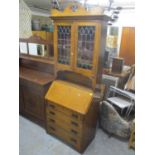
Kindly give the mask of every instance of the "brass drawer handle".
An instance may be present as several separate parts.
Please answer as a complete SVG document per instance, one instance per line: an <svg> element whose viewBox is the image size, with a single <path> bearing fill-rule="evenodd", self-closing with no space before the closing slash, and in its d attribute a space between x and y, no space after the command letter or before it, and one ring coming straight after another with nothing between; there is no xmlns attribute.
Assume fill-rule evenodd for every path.
<svg viewBox="0 0 155 155"><path fill-rule="evenodd" d="M48 119L52 122L55 123L55 120L51 119Z"/></svg>
<svg viewBox="0 0 155 155"><path fill-rule="evenodd" d="M76 114L72 114L72 117L77 119L78 117L78 115Z"/></svg>
<svg viewBox="0 0 155 155"><path fill-rule="evenodd" d="M50 130L51 128L54 132L56 129L50 126Z"/></svg>
<svg viewBox="0 0 155 155"><path fill-rule="evenodd" d="M55 113L51 111L50 110L50 114L55 115Z"/></svg>
<svg viewBox="0 0 155 155"><path fill-rule="evenodd" d="M55 106L50 104L49 107L52 107L50 108L55 109Z"/></svg>
<svg viewBox="0 0 155 155"><path fill-rule="evenodd" d="M71 124L77 127L78 125L78 123L71 121Z"/></svg>
<svg viewBox="0 0 155 155"><path fill-rule="evenodd" d="M75 135L79 134L78 133L78 132L72 129L71 128L71 132Z"/></svg>
<svg viewBox="0 0 155 155"><path fill-rule="evenodd" d="M70 140L76 144L77 142L77 140L73 138L70 138Z"/></svg>

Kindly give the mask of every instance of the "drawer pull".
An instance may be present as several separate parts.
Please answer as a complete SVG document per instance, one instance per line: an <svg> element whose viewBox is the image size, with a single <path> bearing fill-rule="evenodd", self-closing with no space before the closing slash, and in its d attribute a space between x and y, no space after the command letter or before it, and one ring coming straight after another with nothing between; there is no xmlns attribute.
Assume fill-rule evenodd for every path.
<svg viewBox="0 0 155 155"><path fill-rule="evenodd" d="M72 117L77 119L78 117L78 115L76 114L72 114Z"/></svg>
<svg viewBox="0 0 155 155"><path fill-rule="evenodd" d="M51 119L48 119L52 122L55 123L55 120Z"/></svg>
<svg viewBox="0 0 155 155"><path fill-rule="evenodd" d="M50 130L51 128L54 132L55 130L55 128L54 128L50 126Z"/></svg>
<svg viewBox="0 0 155 155"><path fill-rule="evenodd" d="M52 107L50 108L55 109L55 106L53 105L49 105L49 107Z"/></svg>
<svg viewBox="0 0 155 155"><path fill-rule="evenodd" d="M69 139L76 144L77 142L77 140L73 138Z"/></svg>
<svg viewBox="0 0 155 155"><path fill-rule="evenodd" d="M55 115L55 113L51 111L50 110L50 114Z"/></svg>
<svg viewBox="0 0 155 155"><path fill-rule="evenodd" d="M77 127L78 125L78 123L71 121L71 124Z"/></svg>
<svg viewBox="0 0 155 155"><path fill-rule="evenodd" d="M78 133L78 132L72 129L71 128L71 132L75 135L79 134Z"/></svg>

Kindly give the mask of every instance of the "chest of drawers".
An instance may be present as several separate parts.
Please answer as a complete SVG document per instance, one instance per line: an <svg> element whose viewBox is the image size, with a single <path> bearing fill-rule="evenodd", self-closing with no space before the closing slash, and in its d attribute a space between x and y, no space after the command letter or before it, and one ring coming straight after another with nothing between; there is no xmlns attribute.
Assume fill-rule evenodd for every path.
<svg viewBox="0 0 155 155"><path fill-rule="evenodd" d="M73 148L82 153L93 139L95 135L97 121L98 115L98 107L99 105L95 102L93 100L93 94L92 90L88 89L87 88L66 82L58 80L57 80L52 83L52 84L47 93L45 98L46 100L46 125L47 133L48 133L55 136L60 139L64 142L69 145Z"/></svg>

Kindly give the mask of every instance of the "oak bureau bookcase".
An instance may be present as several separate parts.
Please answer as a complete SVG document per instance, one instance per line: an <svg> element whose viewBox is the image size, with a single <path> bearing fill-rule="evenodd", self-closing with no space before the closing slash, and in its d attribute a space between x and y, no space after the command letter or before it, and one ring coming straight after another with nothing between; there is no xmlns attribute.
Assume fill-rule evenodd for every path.
<svg viewBox="0 0 155 155"><path fill-rule="evenodd" d="M60 11L56 9L52 9L51 13L51 17L54 21L54 52L55 70L55 74L57 78L51 85L48 90L45 97L46 101L46 129L48 133L60 139L78 151L83 152L91 142L95 136L96 127L98 118L99 108L99 101L95 97L95 89L97 84L100 84L103 65L102 65L105 46L106 34L107 30L106 25L109 18L103 14L102 9L98 8L89 9L88 11L79 4L74 4L74 3L67 6L64 11ZM76 11L74 9L76 5Z"/></svg>

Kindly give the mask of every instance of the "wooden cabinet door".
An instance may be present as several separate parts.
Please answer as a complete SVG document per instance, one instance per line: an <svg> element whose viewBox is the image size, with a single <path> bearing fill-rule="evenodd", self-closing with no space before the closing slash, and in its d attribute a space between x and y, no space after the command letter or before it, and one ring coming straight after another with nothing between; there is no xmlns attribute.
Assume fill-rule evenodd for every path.
<svg viewBox="0 0 155 155"><path fill-rule="evenodd" d="M34 90L31 88L23 87L24 102L25 108L26 109L24 109L26 113L30 114L41 120L44 120L44 113L45 112L44 109L45 111L44 107L45 109L44 104L44 97L43 99L42 95L38 94L37 93L35 89Z"/></svg>
<svg viewBox="0 0 155 155"><path fill-rule="evenodd" d="M58 70L72 70L73 62L73 49L74 40L73 24L71 23L67 23L68 22L64 23L55 23L54 40L54 52L55 57L56 67Z"/></svg>
<svg viewBox="0 0 155 155"><path fill-rule="evenodd" d="M100 25L99 23L91 22L79 22L75 24L76 33L75 40L75 47L74 66L74 70L77 72L87 76L94 77L94 79L97 71L97 65L99 52L99 48L100 42L99 44L100 32Z"/></svg>

